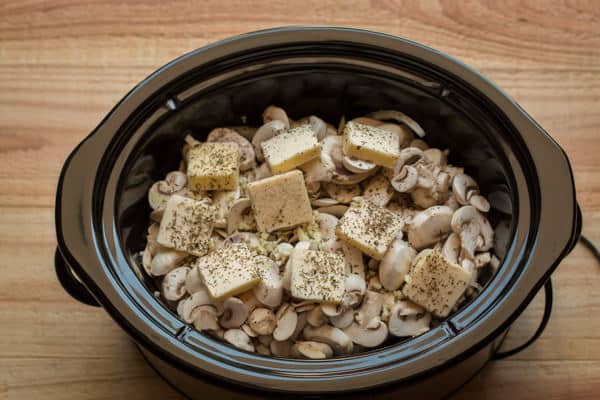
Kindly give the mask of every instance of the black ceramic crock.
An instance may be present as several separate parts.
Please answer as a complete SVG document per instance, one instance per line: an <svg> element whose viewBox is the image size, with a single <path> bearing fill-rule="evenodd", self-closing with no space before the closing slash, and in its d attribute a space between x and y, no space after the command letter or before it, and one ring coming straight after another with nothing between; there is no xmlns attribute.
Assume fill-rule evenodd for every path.
<svg viewBox="0 0 600 400"><path fill-rule="evenodd" d="M446 55L413 42L383 34L342 28L283 28L247 34L198 49L171 62L148 77L123 98L93 132L67 158L61 174L56 197L57 268L62 284L77 300L102 306L139 346L145 356L163 377L190 398L263 398L270 395L325 397L369 395L375 399L417 394L423 398L438 398L455 390L476 373L493 355L511 324L526 307L576 241L581 226L570 163L561 148L516 103L482 75ZM149 210L145 194L152 183L177 167L184 136L189 132L201 140L213 127L244 124L259 125L262 110L269 104L281 105L294 118L315 113L335 125L342 114L349 118L380 109L398 109L414 117L427 131L426 139L432 146L450 149L450 160L474 176L493 205L489 216L496 230L495 252L503 260L498 272L475 300L460 309L441 325L416 338L355 355L323 361L277 359L244 352L190 329L154 295L155 285L139 271L137 253L143 249Z"/></svg>

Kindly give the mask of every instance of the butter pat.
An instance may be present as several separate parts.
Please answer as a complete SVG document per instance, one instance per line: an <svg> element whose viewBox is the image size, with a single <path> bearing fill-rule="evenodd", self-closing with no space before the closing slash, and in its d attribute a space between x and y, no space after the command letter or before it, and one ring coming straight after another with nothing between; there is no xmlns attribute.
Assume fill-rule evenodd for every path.
<svg viewBox="0 0 600 400"><path fill-rule="evenodd" d="M338 303L342 300L345 289L345 259L339 254L327 251L303 250L293 252L291 263L292 272L291 281L291 294L295 299L319 302L329 302Z"/></svg>
<svg viewBox="0 0 600 400"><path fill-rule="evenodd" d="M160 245L192 254L196 256L201 256L207 253L214 222L214 209L208 201L200 201L178 195L171 195L167 203L160 225L157 241Z"/></svg>
<svg viewBox="0 0 600 400"><path fill-rule="evenodd" d="M345 125L343 137L343 150L346 155L359 159L369 161L375 164L390 168L394 167L400 152L400 140L397 133L351 121Z"/></svg>
<svg viewBox="0 0 600 400"><path fill-rule="evenodd" d="M432 251L424 255L420 259L405 278L406 283L403 288L403 294L410 299L438 317L442 318L447 317L468 286L471 278L469 273L461 267L446 260L440 252L436 251Z"/></svg>
<svg viewBox="0 0 600 400"><path fill-rule="evenodd" d="M295 170L289 172L249 183L247 188L258 230L262 232L269 232L284 228L288 228L312 221L312 211L302 172Z"/></svg>
<svg viewBox="0 0 600 400"><path fill-rule="evenodd" d="M344 214L338 223L336 230L336 235L343 240L362 251L366 254L378 260L382 259L389 246L403 227L403 222L401 217L383 207L378 206L367 200L362 200L358 206L354 205L349 208Z"/></svg>
<svg viewBox="0 0 600 400"><path fill-rule="evenodd" d="M239 149L237 144L231 143L225 143L212 142L198 144L190 148L187 155L187 168L188 184L193 191L221 190L235 190L238 184L239 164Z"/></svg>
<svg viewBox="0 0 600 400"><path fill-rule="evenodd" d="M277 174L292 170L298 166L307 162L320 156L321 149L315 134L310 125L304 125L296 128L290 129L262 143L263 154L273 174Z"/></svg>
<svg viewBox="0 0 600 400"><path fill-rule="evenodd" d="M194 266L198 269L199 273L211 296L216 300L221 300L248 290L260 281L260 277L257 271L257 264L256 257L243 242L236 244L231 244L218 249L208 255L199 258L194 262Z"/></svg>

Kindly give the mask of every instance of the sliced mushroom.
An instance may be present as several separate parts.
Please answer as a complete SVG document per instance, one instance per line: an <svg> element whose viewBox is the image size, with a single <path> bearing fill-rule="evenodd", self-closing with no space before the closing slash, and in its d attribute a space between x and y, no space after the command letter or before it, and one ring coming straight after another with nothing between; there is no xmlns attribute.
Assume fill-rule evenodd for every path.
<svg viewBox="0 0 600 400"><path fill-rule="evenodd" d="M494 232L488 220L476 209L472 206L464 206L454 212L451 221L451 226L453 231L459 234L461 241L461 246L467 257L471 259L475 258L475 251L487 251L493 246L493 236Z"/></svg>
<svg viewBox="0 0 600 400"><path fill-rule="evenodd" d="M310 187L313 193L317 190L320 185L320 182L325 181L330 181L335 170L335 166L329 155L322 151L320 158L317 158L299 166L299 167L304 173L305 182L307 186L307 190Z"/></svg>
<svg viewBox="0 0 600 400"><path fill-rule="evenodd" d="M258 335L257 338L258 342L268 347L273 340L273 339L271 335Z"/></svg>
<svg viewBox="0 0 600 400"><path fill-rule="evenodd" d="M383 122L379 120L374 118L364 117L358 117L351 120L352 122L359 123L365 125L377 127L383 124Z"/></svg>
<svg viewBox="0 0 600 400"><path fill-rule="evenodd" d="M419 306L409 301L400 301L392 307L390 318L388 324L390 334L399 337L410 337L419 335L429 330L431 319L431 314L427 312Z"/></svg>
<svg viewBox="0 0 600 400"><path fill-rule="evenodd" d="M272 173L269 166L267 162L261 164L253 170L254 173L253 180L256 181L272 176Z"/></svg>
<svg viewBox="0 0 600 400"><path fill-rule="evenodd" d="M388 335L388 328L386 324L382 322L379 316L376 316L364 327L357 323L353 323L348 327L343 330L351 339L354 343L364 347L369 348L377 346L384 342Z"/></svg>
<svg viewBox="0 0 600 400"><path fill-rule="evenodd" d="M212 204L215 209L215 216L214 227L219 228L226 228L228 224L228 216L234 202L238 200L240 196L240 192L239 188L231 191L214 191L212 195Z"/></svg>
<svg viewBox="0 0 600 400"><path fill-rule="evenodd" d="M260 337L260 335L256 332L247 324L243 324L240 329L242 329L248 336L253 338L256 337ZM269 335L268 337L270 337Z"/></svg>
<svg viewBox="0 0 600 400"><path fill-rule="evenodd" d="M488 252L484 252L475 255L475 260L474 260L476 269L477 268L482 268L490 263L492 258L491 254Z"/></svg>
<svg viewBox="0 0 600 400"><path fill-rule="evenodd" d="M307 318L306 320L308 324L314 327L318 327L323 325L327 323L327 318L320 306L316 306L311 310L307 312Z"/></svg>
<svg viewBox="0 0 600 400"><path fill-rule="evenodd" d="M393 120L401 123L407 126L416 134L421 138L425 136L425 132L421 126L417 122L407 115L399 111L395 110L382 110L374 112L367 114L367 117L377 120Z"/></svg>
<svg viewBox="0 0 600 400"><path fill-rule="evenodd" d="M195 293L190 296L179 301L177 308L178 315L187 323L192 323L196 319L198 308L202 306L207 305L213 306L220 316L221 310L220 303L215 303L210 296L207 290L202 290Z"/></svg>
<svg viewBox="0 0 600 400"><path fill-rule="evenodd" d="M422 249L427 246L434 244L438 241L451 230L450 224L453 214L453 210L446 206L433 206L421 212L414 216L411 226L408 232L408 240L411 245L418 250Z"/></svg>
<svg viewBox="0 0 600 400"><path fill-rule="evenodd" d="M359 185L338 185L333 183L327 182L323 186L328 195L333 199L339 202L339 203L348 204L352 201L353 198L361 195L361 189Z"/></svg>
<svg viewBox="0 0 600 400"><path fill-rule="evenodd" d="M294 309L289 303L284 303L279 309L276 314L277 322L276 328L274 329L273 334L274 339L278 341L283 341L288 339L291 337L295 330L298 319L297 314Z"/></svg>
<svg viewBox="0 0 600 400"><path fill-rule="evenodd" d="M369 179L365 186L363 194L363 198L370 201L375 204L381 207L385 207L389 203L393 196L395 192L388 179L382 175L379 174Z"/></svg>
<svg viewBox="0 0 600 400"><path fill-rule="evenodd" d="M259 302L269 307L274 308L281 304L283 293L283 285L279 273L279 267L270 258L263 256L259 256L256 258L260 269L258 272L261 278L261 280L253 289L254 294Z"/></svg>
<svg viewBox="0 0 600 400"><path fill-rule="evenodd" d="M469 197L469 203L477 209L482 212L488 212L490 209L490 204L487 199L483 196L479 194L475 194Z"/></svg>
<svg viewBox="0 0 600 400"><path fill-rule="evenodd" d="M308 123L311 127L313 131L316 135L318 141L322 140L328 135L326 123L321 119L320 118L313 115L311 115L306 119L306 123Z"/></svg>
<svg viewBox="0 0 600 400"><path fill-rule="evenodd" d="M237 243L246 243L251 249L256 248L260 246L260 241L255 233L247 232L237 232L224 239L223 245L226 246Z"/></svg>
<svg viewBox="0 0 600 400"><path fill-rule="evenodd" d="M347 210L349 206L339 204L338 205L324 206L317 209L318 212L328 214L341 218Z"/></svg>
<svg viewBox="0 0 600 400"><path fill-rule="evenodd" d="M319 342L311 341L299 341L294 344L291 348L291 355L297 357L312 359L325 359L331 357L333 354L333 350L328 344Z"/></svg>
<svg viewBox="0 0 600 400"><path fill-rule="evenodd" d="M255 350L254 346L250 338L243 330L239 329L227 329L224 334L223 339L237 348L250 352L254 352Z"/></svg>
<svg viewBox="0 0 600 400"><path fill-rule="evenodd" d="M349 171L343 166L343 152L342 148L343 138L340 136L328 136L323 140L321 156L322 162L326 160L325 165L333 165L333 169L331 172L331 181L336 184L343 185L352 185L360 182L374 174L378 170L376 168L368 172L356 174Z"/></svg>
<svg viewBox="0 0 600 400"><path fill-rule="evenodd" d="M288 340L282 341L272 340L269 346L270 350L272 354L278 357L288 357L292 354L291 353L292 342Z"/></svg>
<svg viewBox="0 0 600 400"><path fill-rule="evenodd" d="M236 297L230 297L223 302L223 313L219 320L219 324L225 329L234 328L239 328L243 324L246 319L248 315L248 309L242 300Z"/></svg>
<svg viewBox="0 0 600 400"><path fill-rule="evenodd" d="M329 325L325 325L318 327L314 327L307 325L303 331L304 338L307 340L325 343L331 346L335 354L342 355L351 353L353 349L353 343L346 333L340 329Z"/></svg>
<svg viewBox="0 0 600 400"><path fill-rule="evenodd" d="M418 187L413 190L410 194L412 201L418 206L422 208L428 208L437 205L440 201L433 196L431 190L426 188Z"/></svg>
<svg viewBox="0 0 600 400"><path fill-rule="evenodd" d="M290 340L297 340L297 339L300 335L307 324L306 320L307 318L307 312L301 312L303 313L298 313L298 318L297 322L296 327L290 338Z"/></svg>
<svg viewBox="0 0 600 400"><path fill-rule="evenodd" d="M319 305L319 304L312 301L305 301L307 300L296 303L292 303L293 306L295 310L298 314L308 311L312 310Z"/></svg>
<svg viewBox="0 0 600 400"><path fill-rule="evenodd" d="M217 310L214 306L210 305L203 305L196 308L194 312L194 317L193 324L196 330L200 331L209 330L219 330L219 325L217 321Z"/></svg>
<svg viewBox="0 0 600 400"><path fill-rule="evenodd" d="M161 293L166 300L172 301L176 301L181 299L186 293L185 284L187 275L190 271L190 268L185 266L175 268L167 273L164 277L161 286Z"/></svg>
<svg viewBox="0 0 600 400"><path fill-rule="evenodd" d="M174 250L165 250L157 253L152 259L150 267L150 273L154 276L161 276L166 274L173 269L183 261L189 254L182 252Z"/></svg>
<svg viewBox="0 0 600 400"><path fill-rule="evenodd" d="M290 290L292 269L292 261L295 250L302 251L307 250L311 248L311 242L305 241L300 241L296 243L296 244L289 257L284 269L281 279L282 284L283 288L289 291Z"/></svg>
<svg viewBox="0 0 600 400"><path fill-rule="evenodd" d="M409 147L415 147L420 149L424 151L425 149L426 151L429 147L429 146L426 142L421 139L414 139L409 143Z"/></svg>
<svg viewBox="0 0 600 400"><path fill-rule="evenodd" d="M250 328L255 332L260 335L271 335L276 326L277 322L275 315L270 309L264 308L256 308L250 315L248 319L248 323Z"/></svg>
<svg viewBox="0 0 600 400"><path fill-rule="evenodd" d="M253 290L248 290L238 295L239 299L243 301L247 308L249 313L251 313L256 307L261 306L261 304L255 296Z"/></svg>
<svg viewBox="0 0 600 400"><path fill-rule="evenodd" d="M359 275L354 274L350 274L346 276L345 283L345 292L342 301L342 306L354 308L358 306L362 301L366 291L366 283L364 278Z"/></svg>
<svg viewBox="0 0 600 400"><path fill-rule="evenodd" d="M321 237L321 242L324 250L329 250L333 249L338 241L336 234L336 227L339 219L330 214L322 213L324 214L319 213L315 215L315 222L317 223Z"/></svg>
<svg viewBox="0 0 600 400"><path fill-rule="evenodd" d="M264 124L268 123L272 121L280 121L284 124L285 128L290 128L290 122L288 117L286 113L282 108L272 105L270 105L264 110L263 115L263 122Z"/></svg>
<svg viewBox="0 0 600 400"><path fill-rule="evenodd" d="M345 168L349 171L355 173L367 173L373 171L377 166L377 165L368 161L358 159L345 155L343 155L342 159L342 163Z"/></svg>
<svg viewBox="0 0 600 400"><path fill-rule="evenodd" d="M166 175L165 180L155 182L150 189L148 193L148 198L150 205L153 210L163 210L170 196L176 194L184 195L187 190L187 178L186 174L180 171L172 171Z"/></svg>
<svg viewBox="0 0 600 400"><path fill-rule="evenodd" d="M447 156L446 152L436 148L430 148L423 150L423 152L424 156L432 163L438 166L443 167L446 165L447 161Z"/></svg>
<svg viewBox="0 0 600 400"><path fill-rule="evenodd" d="M413 260L416 255L416 251L406 242L400 238L396 238L388 249L379 265L379 278L382 285L386 290L396 290L400 288L404 282L404 277L409 271Z"/></svg>
<svg viewBox="0 0 600 400"><path fill-rule="evenodd" d="M206 286L205 286L197 269L192 267L186 277L185 284L185 289L189 294L193 294L197 292L202 290L206 290Z"/></svg>
<svg viewBox="0 0 600 400"><path fill-rule="evenodd" d="M266 123L259 128L256 132L252 140L252 144L254 148L256 159L263 163L264 158L261 144L265 141L275 136L276 136L289 126L289 122L287 126L284 122L278 120L273 120Z"/></svg>
<svg viewBox="0 0 600 400"><path fill-rule="evenodd" d="M490 205L486 198L480 195L478 185L472 177L463 173L455 176L452 181L452 191L459 204L464 205L470 204L480 211L485 212L489 211Z"/></svg>
<svg viewBox="0 0 600 400"><path fill-rule="evenodd" d="M329 317L331 324L335 327L342 329L346 328L352 324L354 320L354 311L352 308L348 308L344 310L338 315Z"/></svg>
<svg viewBox="0 0 600 400"><path fill-rule="evenodd" d="M237 230L251 230L256 228L256 223L252 212L250 199L246 197L235 200L232 204L227 217L227 233L231 234Z"/></svg>
<svg viewBox="0 0 600 400"><path fill-rule="evenodd" d="M384 299L382 294L371 290L367 290L364 297L363 302L359 310L355 315L355 320L361 328L365 328L370 322L373 319L380 316Z"/></svg>
<svg viewBox="0 0 600 400"><path fill-rule="evenodd" d="M461 245L461 241L459 235L453 232L449 236L444 243L442 250L443 255L446 260L452 263L457 264L460 253Z"/></svg>
<svg viewBox="0 0 600 400"><path fill-rule="evenodd" d="M214 128L208 135L206 141L209 142L232 143L236 143L239 149L240 157L239 169L243 172L251 169L256 166L255 154L254 149L250 141L233 129L229 128Z"/></svg>
<svg viewBox="0 0 600 400"><path fill-rule="evenodd" d="M400 142L400 148L404 148L409 146L410 142L415 138L411 130L406 126L393 123L385 123L378 126L378 128L392 132L397 134L399 138Z"/></svg>
<svg viewBox="0 0 600 400"><path fill-rule="evenodd" d="M339 204L339 201L338 201L334 199L325 197L320 197L322 198L312 199L311 201L311 205L315 207L324 207L331 206Z"/></svg>

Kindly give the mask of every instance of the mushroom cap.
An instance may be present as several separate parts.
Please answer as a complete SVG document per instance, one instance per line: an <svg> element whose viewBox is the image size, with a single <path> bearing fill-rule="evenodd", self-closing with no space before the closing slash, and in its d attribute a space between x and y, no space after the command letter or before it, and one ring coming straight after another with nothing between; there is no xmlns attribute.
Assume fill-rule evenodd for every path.
<svg viewBox="0 0 600 400"><path fill-rule="evenodd" d="M398 160L394 166L394 174L398 174L404 166L414 165L425 157L423 150L415 147L408 147L401 150L399 154Z"/></svg>
<svg viewBox="0 0 600 400"><path fill-rule="evenodd" d="M191 268L183 266L184 267L177 267L170 271L165 275L161 284L161 292L163 296L166 300L172 301L176 301L181 299L186 293L185 283L187 276Z"/></svg>
<svg viewBox="0 0 600 400"><path fill-rule="evenodd" d="M331 346L335 354L341 355L351 353L353 348L353 343L346 333L340 329L329 325L325 325L318 327L312 327L308 324L303 331L303 335L306 340L325 343Z"/></svg>
<svg viewBox="0 0 600 400"><path fill-rule="evenodd" d="M150 271L153 276L161 276L166 274L177 266L181 261L187 257L187 253L181 252L174 250L163 250L156 253L152 259L150 266Z"/></svg>
<svg viewBox="0 0 600 400"><path fill-rule="evenodd" d="M288 303L284 303L279 309L276 314L277 324L273 332L273 336L275 340L282 341L289 339L295 331L298 320L298 316L296 312L292 306Z"/></svg>
<svg viewBox="0 0 600 400"><path fill-rule="evenodd" d="M250 352L254 352L255 348L250 338L244 331L240 329L235 328L226 330L224 334L223 339L237 348Z"/></svg>
<svg viewBox="0 0 600 400"><path fill-rule="evenodd" d="M395 239L385 254L379 265L379 279L383 287L387 290L396 290L400 288L404 282L404 277L409 271L413 260L416 255L416 251L408 243L401 239Z"/></svg>
<svg viewBox="0 0 600 400"><path fill-rule="evenodd" d="M367 326L363 327L359 324L355 322L343 330L351 339L354 343L364 347L369 348L377 346L384 342L388 336L388 328L386 324L381 321L379 317L374 317Z"/></svg>
<svg viewBox="0 0 600 400"><path fill-rule="evenodd" d="M321 161L329 166L333 166L331 173L331 182L341 185L352 185L358 183L374 174L379 168L375 168L365 173L353 173L345 168L343 164L343 159L344 155L342 150L343 144L343 137L335 135L337 136L328 136L323 140L321 156Z"/></svg>
<svg viewBox="0 0 600 400"><path fill-rule="evenodd" d="M333 350L328 344L320 342L310 341L299 341L292 345L291 350L291 355L297 357L301 357L311 359L325 359L331 357L333 354Z"/></svg>
<svg viewBox="0 0 600 400"><path fill-rule="evenodd" d="M415 188L419 180L419 176L417 170L412 166L408 165L404 165L399 171L398 173L395 173L390 181L391 185L397 192L404 193L409 192Z"/></svg>
<svg viewBox="0 0 600 400"><path fill-rule="evenodd" d="M206 289L197 292L179 301L177 308L178 315L187 323L192 323L196 317L195 313L197 308L204 305L211 305L215 307L219 315L222 311L221 304L213 301Z"/></svg>
<svg viewBox="0 0 600 400"><path fill-rule="evenodd" d="M272 310L265 308L260 307L255 309L248 318L248 323L250 328L255 332L260 335L271 335L276 326L277 322L275 315Z"/></svg>
<svg viewBox="0 0 600 400"><path fill-rule="evenodd" d="M264 124L275 120L280 121L284 124L285 128L290 128L290 122L285 110L281 108L274 105L269 105L263 112L262 116Z"/></svg>
<svg viewBox="0 0 600 400"><path fill-rule="evenodd" d="M414 216L408 232L408 240L411 245L418 250L433 244L440 240L443 236L451 230L451 222L453 215L453 211L450 207L444 206L433 206L421 212Z"/></svg>
<svg viewBox="0 0 600 400"><path fill-rule="evenodd" d="M351 308L345 308L339 315L335 316L330 316L329 319L334 327L338 328L343 329L349 326L353 323L354 319L354 310Z"/></svg>
<svg viewBox="0 0 600 400"><path fill-rule="evenodd" d="M494 231L486 217L481 214L474 206L463 206L454 212L451 221L451 226L453 231L459 234L461 241L462 248L466 255L472 260L475 256L475 251L487 251L493 246Z"/></svg>
<svg viewBox="0 0 600 400"><path fill-rule="evenodd" d="M452 191L456 199L460 205L466 205L469 203L467 199L467 192L474 189L478 191L478 186L476 182L473 178L468 175L463 173L455 176L452 181Z"/></svg>
<svg viewBox="0 0 600 400"><path fill-rule="evenodd" d="M198 331L211 330L219 330L219 325L217 322L217 311L215 307L211 305L203 305L196 308L194 312L195 317L193 321L194 326Z"/></svg>
<svg viewBox="0 0 600 400"><path fill-rule="evenodd" d="M388 322L389 334L399 337L410 337L419 335L429 330L429 328L431 321L431 314L426 312L410 315L406 315L406 309L403 304L395 304L391 312L390 318Z"/></svg>
<svg viewBox="0 0 600 400"><path fill-rule="evenodd" d="M223 314L219 320L219 324L225 329L234 328L239 328L245 321L248 315L248 309L242 300L236 297L230 297L223 302Z"/></svg>

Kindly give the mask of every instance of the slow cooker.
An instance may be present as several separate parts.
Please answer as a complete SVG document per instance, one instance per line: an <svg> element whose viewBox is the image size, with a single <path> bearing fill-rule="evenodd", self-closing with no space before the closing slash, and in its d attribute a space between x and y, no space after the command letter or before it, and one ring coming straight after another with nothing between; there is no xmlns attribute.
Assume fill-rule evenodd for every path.
<svg viewBox="0 0 600 400"><path fill-rule="evenodd" d="M579 238L581 222L570 164L564 152L524 110L484 76L445 54L404 39L379 33L343 28L296 27L269 30L246 34L198 49L163 66L131 90L69 156L61 172L56 198L57 272L67 292L85 303L102 306L132 339L159 374L189 398L262 398L273 396L321 398L354 397L390 398L406 394L437 399L457 389L493 358L511 323L518 317ZM335 125L342 114L349 118L382 109L401 110L416 119L427 132L426 141L432 146L450 149L450 161L476 178L491 204L490 220L495 228L495 252L502 264L480 295L424 335L364 353L321 361L271 358L238 350L189 328L155 296L156 284L140 271L138 255L144 246L149 210L146 198L148 187L177 166L185 135L191 133L200 139L214 127L245 124L260 125L261 111L270 103L281 106L294 118L315 113Z"/></svg>

